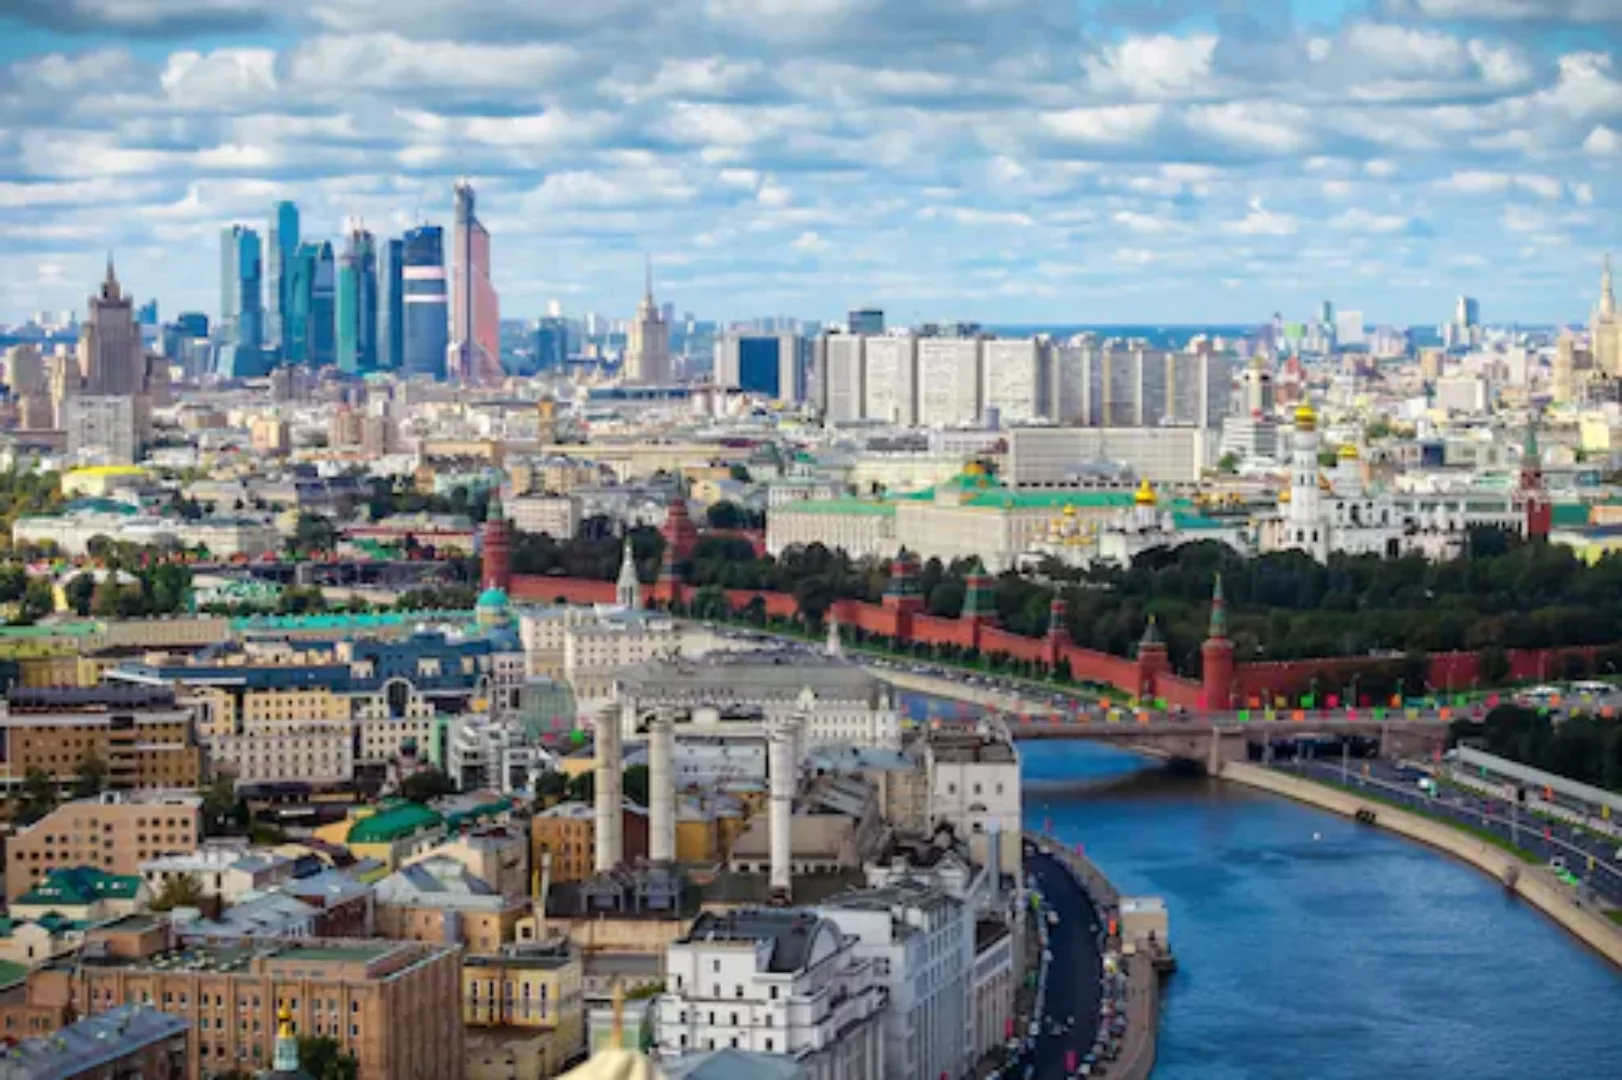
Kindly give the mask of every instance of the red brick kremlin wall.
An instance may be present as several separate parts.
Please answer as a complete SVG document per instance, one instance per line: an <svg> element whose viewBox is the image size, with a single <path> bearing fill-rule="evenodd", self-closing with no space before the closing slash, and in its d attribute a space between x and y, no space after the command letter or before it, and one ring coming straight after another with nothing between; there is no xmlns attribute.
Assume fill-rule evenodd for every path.
<svg viewBox="0 0 1622 1080"><path fill-rule="evenodd" d="M1361 670L1388 664L1388 660L1364 657L1335 657L1293 661L1234 664L1231 689L1205 684L1156 667L1152 658L1131 659L1080 647L1065 639L1052 643L1075 679L1116 687L1125 695L1142 695L1163 699L1169 706L1193 709L1243 705L1248 699L1277 696L1297 697L1310 691L1315 679L1342 680ZM831 609L842 625L907 642L954 645L1040 663L1048 661L1049 639L1022 636L995 626L989 619L941 618L907 608L842 599ZM615 582L573 578L513 575L507 589L514 600L532 603L612 604L615 600ZM1592 668L1597 648L1508 650L1509 681L1552 680L1562 678L1566 654L1583 654ZM1433 655L1428 660L1430 687L1409 688L1414 695L1429 690L1465 692L1480 684L1480 657L1477 653L1457 652ZM726 599L734 611L741 611L759 596L768 615L792 619L799 611L794 595L770 591L725 590ZM671 587L661 581L646 587L650 603L669 604ZM683 602L690 602L698 589L684 584L677 587ZM1210 671L1219 683L1224 672Z"/></svg>

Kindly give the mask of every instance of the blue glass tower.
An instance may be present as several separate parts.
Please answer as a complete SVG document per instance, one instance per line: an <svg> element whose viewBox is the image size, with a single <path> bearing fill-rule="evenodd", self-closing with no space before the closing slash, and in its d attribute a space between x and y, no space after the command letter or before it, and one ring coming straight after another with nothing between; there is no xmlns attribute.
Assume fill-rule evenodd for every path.
<svg viewBox="0 0 1622 1080"><path fill-rule="evenodd" d="M539 319L534 335L535 371L540 372L562 372L568 356L567 322L562 318L549 316Z"/></svg>
<svg viewBox="0 0 1622 1080"><path fill-rule="evenodd" d="M296 204L284 200L273 206L266 257L266 295L265 346L286 357L288 333L286 326L291 300L291 264L300 243L300 217Z"/></svg>
<svg viewBox="0 0 1622 1080"><path fill-rule="evenodd" d="M349 233L344 251L338 260L336 305L337 367L346 374L364 374L377 369L377 263L375 241L373 234L356 226Z"/></svg>
<svg viewBox="0 0 1622 1080"><path fill-rule="evenodd" d="M449 332L449 308L444 253L443 231L440 226L424 225L406 232L402 242L402 266L401 277L403 323L401 369L408 374L429 376L437 380L445 379Z"/></svg>
<svg viewBox="0 0 1622 1080"><path fill-rule="evenodd" d="M403 269L404 245L401 239L388 239L378 248L377 281L378 300L377 305L376 362L378 370L397 371L402 365L404 332L403 319Z"/></svg>
<svg viewBox="0 0 1622 1080"><path fill-rule="evenodd" d="M220 372L228 377L250 377L263 374L263 268L261 240L257 232L245 226L235 225L222 230L221 261L221 309L216 331L219 348L218 363Z"/></svg>
<svg viewBox="0 0 1622 1080"><path fill-rule="evenodd" d="M259 235L251 228L237 224L223 230L221 253L221 306L216 330L221 344L256 350L263 345L262 247Z"/></svg>
<svg viewBox="0 0 1622 1080"><path fill-rule="evenodd" d="M312 282L309 321L307 336L307 363L316 369L336 364L336 266L333 245L324 240L316 250Z"/></svg>

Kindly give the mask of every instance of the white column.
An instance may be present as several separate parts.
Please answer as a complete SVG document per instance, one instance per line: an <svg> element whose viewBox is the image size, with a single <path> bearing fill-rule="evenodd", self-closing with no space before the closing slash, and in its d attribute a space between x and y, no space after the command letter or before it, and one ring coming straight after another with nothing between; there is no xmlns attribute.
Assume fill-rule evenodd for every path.
<svg viewBox="0 0 1622 1080"><path fill-rule="evenodd" d="M676 854L675 803L676 797L673 773L673 755L674 751L673 720L669 710L660 708L652 718L649 727L649 797L650 831L649 850L650 860L655 863L673 862Z"/></svg>
<svg viewBox="0 0 1622 1080"><path fill-rule="evenodd" d="M597 713L594 735L596 743L595 800L595 871L604 874L619 864L623 858L622 835L623 820L621 731L618 706L610 706Z"/></svg>
<svg viewBox="0 0 1622 1080"><path fill-rule="evenodd" d="M770 759L769 764L770 800L769 809L770 861L770 892L774 901L787 903L792 897L791 867L793 802L798 764L795 758L797 717L783 717L773 724L769 736Z"/></svg>

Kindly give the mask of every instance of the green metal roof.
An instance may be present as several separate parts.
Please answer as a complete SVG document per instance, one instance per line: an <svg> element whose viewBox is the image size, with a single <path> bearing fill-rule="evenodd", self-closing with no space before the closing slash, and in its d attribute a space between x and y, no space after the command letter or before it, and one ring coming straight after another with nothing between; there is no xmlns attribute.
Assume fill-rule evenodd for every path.
<svg viewBox="0 0 1622 1080"><path fill-rule="evenodd" d="M1560 528L1580 528L1589 524L1591 515L1589 505L1582 503L1566 503L1552 505L1552 526Z"/></svg>
<svg viewBox="0 0 1622 1080"><path fill-rule="evenodd" d="M138 896L143 880L137 875L114 875L90 866L62 867L52 871L28 892L13 902L14 906L47 907L85 907L101 899L118 899L133 900Z"/></svg>
<svg viewBox="0 0 1622 1080"><path fill-rule="evenodd" d="M0 640L44 638L63 636L88 636L102 631L104 625L95 621L82 621L38 624L22 626L0 625Z"/></svg>
<svg viewBox="0 0 1622 1080"><path fill-rule="evenodd" d="M896 511L896 503L887 501L847 498L827 500L808 500L791 503L777 509L774 513L788 513L805 512L830 515L852 515L893 517Z"/></svg>
<svg viewBox="0 0 1622 1080"><path fill-rule="evenodd" d="M349 844L386 843L444 825L444 820L437 812L415 803L406 802L395 804L355 823L350 830L347 839Z"/></svg>
<svg viewBox="0 0 1622 1080"><path fill-rule="evenodd" d="M467 610L432 610L428 611L367 613L326 613L302 615L249 615L231 619L232 630L360 630L379 627L392 627L407 623L443 621L472 621L474 612Z"/></svg>

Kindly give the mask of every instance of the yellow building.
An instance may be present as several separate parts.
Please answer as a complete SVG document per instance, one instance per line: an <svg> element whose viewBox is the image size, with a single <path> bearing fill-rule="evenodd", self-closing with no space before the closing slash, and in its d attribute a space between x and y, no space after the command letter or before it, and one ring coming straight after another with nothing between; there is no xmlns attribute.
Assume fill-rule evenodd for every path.
<svg viewBox="0 0 1622 1080"><path fill-rule="evenodd" d="M61 477L61 487L64 498L105 497L118 490L142 487L148 479L148 471L143 467L131 465L107 465L72 469Z"/></svg>
<svg viewBox="0 0 1622 1080"><path fill-rule="evenodd" d="M416 856L424 854L439 843L445 834L445 821L436 811L414 803L404 802L382 807L362 807L352 811L348 819L315 829L315 838L347 848L357 859L376 859L388 873Z"/></svg>
<svg viewBox="0 0 1622 1080"><path fill-rule="evenodd" d="M462 968L462 1019L467 1032L467 1080L505 1080L517 1076L553 1076L585 1052L583 969L580 954L565 942L508 947L495 954L466 956Z"/></svg>

